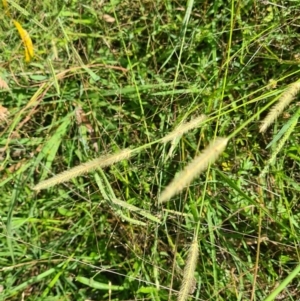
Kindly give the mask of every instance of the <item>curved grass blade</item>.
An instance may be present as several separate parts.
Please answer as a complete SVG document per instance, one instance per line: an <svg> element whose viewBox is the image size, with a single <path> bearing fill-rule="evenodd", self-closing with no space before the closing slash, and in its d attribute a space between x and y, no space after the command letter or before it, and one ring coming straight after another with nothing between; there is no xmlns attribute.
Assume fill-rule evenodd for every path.
<svg viewBox="0 0 300 301"><path fill-rule="evenodd" d="M123 286L119 286L107 284L105 283L99 282L91 278L81 277L83 276L78 276L77 278L76 276L76 281L77 281L92 288L100 290L106 290L119 291L124 290L124 288Z"/></svg>
<svg viewBox="0 0 300 301"><path fill-rule="evenodd" d="M160 224L161 222L158 218L152 215L144 210L141 209L135 206L124 201L123 201L116 199L111 199L111 201L115 204L116 204L121 207L128 209L130 211L135 212L149 219L150 220Z"/></svg>

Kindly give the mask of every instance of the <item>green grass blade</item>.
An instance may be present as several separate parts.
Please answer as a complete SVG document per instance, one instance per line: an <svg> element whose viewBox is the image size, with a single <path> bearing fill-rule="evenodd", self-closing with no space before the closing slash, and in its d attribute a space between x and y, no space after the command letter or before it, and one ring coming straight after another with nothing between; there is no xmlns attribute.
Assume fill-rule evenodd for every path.
<svg viewBox="0 0 300 301"><path fill-rule="evenodd" d="M300 269L300 265L298 265L278 286L276 288L264 301L271 301L275 300L278 295L279 295L281 291L285 289L290 282L296 278L300 279L299 278Z"/></svg>
<svg viewBox="0 0 300 301"><path fill-rule="evenodd" d="M87 278L82 276L77 276L76 279L79 282L92 288L99 290L105 290L110 291L108 290L116 291L120 291L124 290L124 288L123 286L119 286L107 284L105 283L99 282L91 278Z"/></svg>

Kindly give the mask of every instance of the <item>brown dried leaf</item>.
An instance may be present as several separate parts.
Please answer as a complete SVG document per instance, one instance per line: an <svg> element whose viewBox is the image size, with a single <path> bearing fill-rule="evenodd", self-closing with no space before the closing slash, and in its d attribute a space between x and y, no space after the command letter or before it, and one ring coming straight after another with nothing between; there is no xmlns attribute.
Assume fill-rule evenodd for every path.
<svg viewBox="0 0 300 301"><path fill-rule="evenodd" d="M94 130L88 118L86 112L85 114L81 106L78 106L75 111L75 118L78 125L84 125L87 129L90 134L91 134L95 131Z"/></svg>
<svg viewBox="0 0 300 301"><path fill-rule="evenodd" d="M9 112L7 108L6 108L1 105L0 106L0 122L3 121L7 122L7 117L9 116Z"/></svg>
<svg viewBox="0 0 300 301"><path fill-rule="evenodd" d="M8 83L7 85L6 81L1 78L0 79L0 89L3 89L8 90L9 88Z"/></svg>

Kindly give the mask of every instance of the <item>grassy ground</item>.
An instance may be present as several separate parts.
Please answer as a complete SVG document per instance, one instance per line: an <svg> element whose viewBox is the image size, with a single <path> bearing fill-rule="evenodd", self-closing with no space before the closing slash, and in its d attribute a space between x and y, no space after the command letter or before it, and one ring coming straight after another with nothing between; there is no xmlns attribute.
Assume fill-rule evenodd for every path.
<svg viewBox="0 0 300 301"><path fill-rule="evenodd" d="M298 80L300 71L299 34L300 4L296 1L184 1L94 1L10 1L10 15L1 14L0 37L1 49L0 58L1 96L0 117L0 300L175 300L183 280L183 272L192 242L196 237L199 254L193 275L193 289L189 291L191 300L300 300L298 271L300 230L299 185L300 174L299 115L297 100L291 103L280 117L263 133L259 132L260 122L288 85ZM193 181L189 187L161 205L157 197L179 172L217 136L230 138L226 149L215 163ZM34 185L52 176L105 154L112 154L129 147L137 152L133 157L40 191L33 191ZM182 122L193 120L202 114L208 117L202 125L188 132L174 143L159 143L162 139ZM24 62L24 47L11 18L18 21L28 32L33 42L35 54L29 63ZM268 296L278 287L273 296Z"/></svg>

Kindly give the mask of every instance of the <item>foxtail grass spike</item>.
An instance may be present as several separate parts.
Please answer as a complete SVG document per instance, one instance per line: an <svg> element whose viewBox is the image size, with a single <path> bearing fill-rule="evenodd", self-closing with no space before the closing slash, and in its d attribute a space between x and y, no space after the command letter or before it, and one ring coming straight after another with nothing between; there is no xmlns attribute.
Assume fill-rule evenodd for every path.
<svg viewBox="0 0 300 301"><path fill-rule="evenodd" d="M179 124L173 131L164 137L161 141L163 143L165 143L173 140L180 137L185 133L197 127L204 121L208 118L207 117L206 115L200 115L200 116L188 122Z"/></svg>
<svg viewBox="0 0 300 301"><path fill-rule="evenodd" d="M203 150L203 152L187 165L171 182L165 189L161 194L158 201L160 203L168 201L170 198L177 194L190 184L193 179L202 172L206 170L210 164L214 163L220 155L225 149L228 141L228 138L217 137L216 140L209 144L209 146Z"/></svg>
<svg viewBox="0 0 300 301"><path fill-rule="evenodd" d="M56 175L53 177L41 182L32 188L35 190L40 190L48 188L67 181L71 179L79 176L83 174L94 170L98 168L101 168L109 166L122 160L130 158L133 154L133 150L125 149L115 154L103 156L88 162L75 167Z"/></svg>
<svg viewBox="0 0 300 301"><path fill-rule="evenodd" d="M287 89L281 96L275 105L271 108L269 112L262 122L259 130L261 133L266 131L266 130L279 116L284 110L293 100L300 90L300 81L297 82L293 83L287 88Z"/></svg>
<svg viewBox="0 0 300 301"><path fill-rule="evenodd" d="M185 267L183 273L183 278L181 287L178 296L177 301L186 301L188 297L193 291L195 284L195 280L194 275L198 258L199 251L197 239L194 239L188 253L188 255Z"/></svg>

